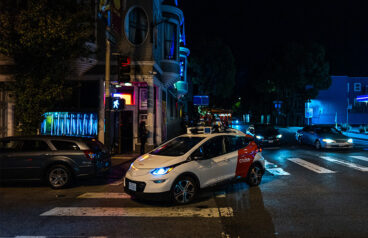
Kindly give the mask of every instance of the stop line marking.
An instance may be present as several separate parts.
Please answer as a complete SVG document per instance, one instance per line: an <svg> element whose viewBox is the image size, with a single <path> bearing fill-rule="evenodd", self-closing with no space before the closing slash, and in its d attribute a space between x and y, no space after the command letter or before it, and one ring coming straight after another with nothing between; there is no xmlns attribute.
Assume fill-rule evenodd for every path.
<svg viewBox="0 0 368 238"><path fill-rule="evenodd" d="M233 217L233 210L231 207L215 208L202 208L188 207L184 208L178 207L171 207L167 208L163 207L145 207L147 208L139 207L95 207L56 207L39 215L42 216L70 216L93 217L195 217L210 218L229 217Z"/></svg>
<svg viewBox="0 0 368 238"><path fill-rule="evenodd" d="M368 172L368 167L358 165L358 164L348 162L332 158L328 156L320 156L320 158L321 158L328 161L345 166L349 167L350 168L358 170L364 172Z"/></svg>
<svg viewBox="0 0 368 238"><path fill-rule="evenodd" d="M125 193L85 193L81 195L76 198L96 199L130 199L131 197L131 196Z"/></svg>
<svg viewBox="0 0 368 238"><path fill-rule="evenodd" d="M299 158L289 158L288 160L293 162L308 169L317 173L336 173L336 172L322 167L309 162Z"/></svg>

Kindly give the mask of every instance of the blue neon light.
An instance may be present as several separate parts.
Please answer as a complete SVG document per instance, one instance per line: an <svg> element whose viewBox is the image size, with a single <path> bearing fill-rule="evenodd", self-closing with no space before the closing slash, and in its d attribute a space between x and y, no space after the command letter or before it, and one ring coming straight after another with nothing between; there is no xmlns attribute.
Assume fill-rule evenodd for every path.
<svg viewBox="0 0 368 238"><path fill-rule="evenodd" d="M364 102L368 101L368 95L360 95L362 96L359 96L355 99L359 102Z"/></svg>
<svg viewBox="0 0 368 238"><path fill-rule="evenodd" d="M98 130L98 118L96 113L81 113L59 112L49 112L44 114L45 119L41 124L41 134L45 135L66 136L82 136L80 137L86 136L90 137L91 136L97 136Z"/></svg>

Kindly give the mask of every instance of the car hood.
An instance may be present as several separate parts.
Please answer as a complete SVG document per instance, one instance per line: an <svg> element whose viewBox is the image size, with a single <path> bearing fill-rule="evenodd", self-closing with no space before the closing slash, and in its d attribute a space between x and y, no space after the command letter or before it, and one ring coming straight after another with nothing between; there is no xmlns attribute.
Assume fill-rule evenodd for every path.
<svg viewBox="0 0 368 238"><path fill-rule="evenodd" d="M322 133L318 135L322 138L327 138L335 140L342 139L346 139L346 140L349 138L344 135L340 134L323 133Z"/></svg>
<svg viewBox="0 0 368 238"><path fill-rule="evenodd" d="M182 162L185 160L185 156L164 156L158 155L146 154L144 155L139 157L134 161L133 166L138 169L151 169L165 167Z"/></svg>

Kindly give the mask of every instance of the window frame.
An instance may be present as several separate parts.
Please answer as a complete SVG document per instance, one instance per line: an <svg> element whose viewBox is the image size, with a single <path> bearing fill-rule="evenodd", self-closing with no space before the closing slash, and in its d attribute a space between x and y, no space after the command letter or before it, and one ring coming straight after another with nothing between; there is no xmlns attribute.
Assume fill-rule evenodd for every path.
<svg viewBox="0 0 368 238"><path fill-rule="evenodd" d="M200 160L206 160L215 158L223 155L228 153L226 149L226 147L225 136L221 135L220 136L216 136L209 139L199 146L196 150L191 153L190 157L193 158L196 154L200 154L197 152L202 149L203 151L203 147L210 143L212 141L218 138L222 138L222 150L223 150L222 154L214 155L216 156L208 155L208 156L203 152L199 153L203 155L203 159Z"/></svg>
<svg viewBox="0 0 368 238"><path fill-rule="evenodd" d="M171 21L169 20L165 22L163 32L163 59L166 60L172 60L176 61L178 60L179 42L179 36L178 29L179 29L178 25L175 21ZM173 32L175 32L175 38L174 45L175 43L173 58L169 58L167 54L166 45L166 43L171 41L170 39L166 39L168 38L167 33L167 25L171 25L175 28Z"/></svg>
<svg viewBox="0 0 368 238"><path fill-rule="evenodd" d="M361 92L362 88L361 83L354 83L354 92ZM359 90L357 88L358 86Z"/></svg>
<svg viewBox="0 0 368 238"><path fill-rule="evenodd" d="M50 146L46 141L38 139L22 139L18 140L18 143L22 144L20 146L18 145L19 148L18 148L17 152L23 152L21 153L27 152L25 153L37 152L48 151L52 151L51 147ZM26 142L32 142L30 141L37 143L35 142L40 142L45 144L46 145L48 149L46 150L24 150L23 147Z"/></svg>
<svg viewBox="0 0 368 238"><path fill-rule="evenodd" d="M144 8L140 6L136 5L137 6L132 6L127 12L125 16L124 27L124 33L126 38L128 42L134 46L139 46L143 45L146 41L150 32L150 24L149 20L148 15ZM132 12L137 9L141 10L144 13L146 21L147 22L145 35L142 39L142 42L138 43L136 43L131 40L130 39L130 30L131 26L130 17ZM142 29L141 28L139 32L141 32Z"/></svg>

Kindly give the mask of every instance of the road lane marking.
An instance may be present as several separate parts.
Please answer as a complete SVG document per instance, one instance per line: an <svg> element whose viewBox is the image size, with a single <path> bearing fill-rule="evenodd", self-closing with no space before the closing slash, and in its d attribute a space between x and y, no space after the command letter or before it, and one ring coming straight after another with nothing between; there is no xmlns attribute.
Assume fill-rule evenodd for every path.
<svg viewBox="0 0 368 238"><path fill-rule="evenodd" d="M83 198L100 199L130 199L131 197L131 196L125 193L85 193L81 195L76 198Z"/></svg>
<svg viewBox="0 0 368 238"><path fill-rule="evenodd" d="M321 158L334 163L349 167L350 168L358 170L364 172L368 172L368 167L358 165L358 164L347 162L340 160L336 159L326 156L320 156L320 158Z"/></svg>
<svg viewBox="0 0 368 238"><path fill-rule="evenodd" d="M187 208L179 207L171 207L167 208L163 207L148 207L144 208L140 207L137 208L133 207L124 207L126 208L118 207L56 207L39 215L42 216L70 216L93 217L159 217L197 217L210 218L229 217L233 217L233 210L231 207L215 208L203 208L185 207Z"/></svg>
<svg viewBox="0 0 368 238"><path fill-rule="evenodd" d="M366 161L368 162L368 157L362 156L349 156L351 157L359 160Z"/></svg>
<svg viewBox="0 0 368 238"><path fill-rule="evenodd" d="M268 172L274 175L279 176L289 175L291 174L285 171L281 168L280 169L277 165L266 160L265 161L265 167Z"/></svg>
<svg viewBox="0 0 368 238"><path fill-rule="evenodd" d="M225 198L226 196L226 192L224 191L218 191L220 192L216 192L215 194L217 198Z"/></svg>
<svg viewBox="0 0 368 238"><path fill-rule="evenodd" d="M272 169L267 169L267 171L274 175L279 176L289 175L291 174L285 171L281 168L270 168Z"/></svg>
<svg viewBox="0 0 368 238"><path fill-rule="evenodd" d="M124 180L119 180L115 181L109 184L110 185L114 186L118 186L124 183Z"/></svg>
<svg viewBox="0 0 368 238"><path fill-rule="evenodd" d="M318 173L336 173L336 172L319 166L304 160L299 158L289 158L288 160L295 163L312 171Z"/></svg>

